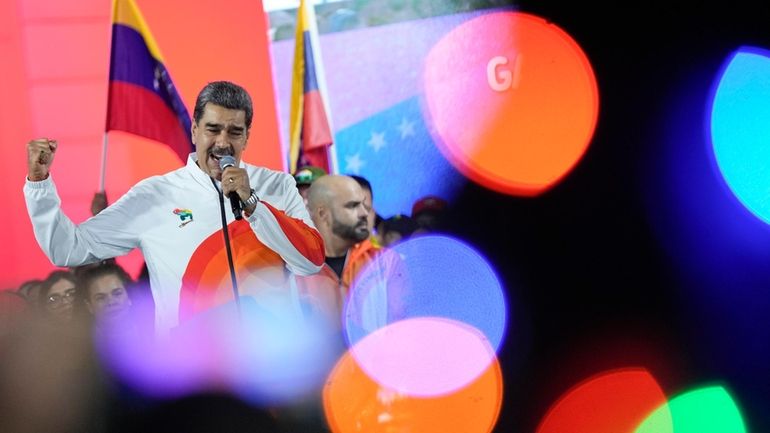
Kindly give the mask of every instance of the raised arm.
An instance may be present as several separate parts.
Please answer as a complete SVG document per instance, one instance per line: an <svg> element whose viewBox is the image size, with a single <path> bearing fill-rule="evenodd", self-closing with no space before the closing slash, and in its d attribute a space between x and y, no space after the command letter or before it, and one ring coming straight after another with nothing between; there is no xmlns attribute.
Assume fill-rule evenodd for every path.
<svg viewBox="0 0 770 433"><path fill-rule="evenodd" d="M28 174L24 189L26 204L37 242L54 265L61 266L76 266L126 254L138 245L138 238L121 221L127 200L122 200L121 206L112 206L103 212L80 225L75 224L61 211L61 202L50 174L50 170L58 145L55 140L37 139L27 143L28 163Z"/></svg>

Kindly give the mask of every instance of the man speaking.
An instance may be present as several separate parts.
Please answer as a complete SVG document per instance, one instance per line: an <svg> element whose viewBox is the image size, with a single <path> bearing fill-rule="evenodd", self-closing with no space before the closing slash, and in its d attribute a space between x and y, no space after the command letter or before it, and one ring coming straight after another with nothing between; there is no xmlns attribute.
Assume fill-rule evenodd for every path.
<svg viewBox="0 0 770 433"><path fill-rule="evenodd" d="M237 293L260 295L262 291L288 291L288 271L300 275L310 275L319 271L324 262L324 244L308 214L291 175L241 162L242 153L247 146L253 113L251 98L243 88L233 83L221 81L210 83L203 88L196 100L191 131L195 152L189 155L186 166L161 176L154 176L139 182L111 206L79 225L74 224L62 211L51 171L58 143L49 139L38 139L28 142L28 175L24 190L27 207L38 243L52 262L59 266L75 266L126 254L136 247L142 251L149 271L150 283L156 307L156 330L162 335L183 320L209 308L232 301Z"/></svg>

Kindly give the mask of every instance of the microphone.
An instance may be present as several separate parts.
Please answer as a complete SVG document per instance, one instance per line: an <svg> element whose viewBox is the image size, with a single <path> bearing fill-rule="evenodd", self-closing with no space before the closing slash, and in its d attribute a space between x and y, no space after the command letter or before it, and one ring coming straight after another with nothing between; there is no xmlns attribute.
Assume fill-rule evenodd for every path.
<svg viewBox="0 0 770 433"><path fill-rule="evenodd" d="M242 220L242 204L239 196L236 191L231 191L228 196L231 204L232 211L234 215L236 220ZM234 157L229 155L225 155L220 158L219 162L222 173L228 167L234 167L236 162Z"/></svg>

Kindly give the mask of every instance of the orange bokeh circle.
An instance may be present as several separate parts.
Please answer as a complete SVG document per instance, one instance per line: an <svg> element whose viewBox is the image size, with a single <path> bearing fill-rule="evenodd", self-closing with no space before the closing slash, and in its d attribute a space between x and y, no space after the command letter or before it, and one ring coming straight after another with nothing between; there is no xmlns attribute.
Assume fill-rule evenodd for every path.
<svg viewBox="0 0 770 433"><path fill-rule="evenodd" d="M537 195L557 184L580 160L592 139L598 116L599 101L596 80L589 61L577 43L563 30L539 17L519 12L500 12L483 15L462 24L443 37L432 49L425 61L424 79L425 101L435 137L441 151L458 170L472 180L491 189L508 194L523 196Z"/></svg>
<svg viewBox="0 0 770 433"><path fill-rule="evenodd" d="M359 432L378 433L410 431L424 433L444 433L449 432L490 433L496 423L501 409L503 392L502 374L499 362L495 359L485 372L468 385L450 394L434 397L411 397L380 385L366 374L356 362L349 351L339 361L330 375L324 388L323 395L325 414L332 432L337 433Z"/></svg>

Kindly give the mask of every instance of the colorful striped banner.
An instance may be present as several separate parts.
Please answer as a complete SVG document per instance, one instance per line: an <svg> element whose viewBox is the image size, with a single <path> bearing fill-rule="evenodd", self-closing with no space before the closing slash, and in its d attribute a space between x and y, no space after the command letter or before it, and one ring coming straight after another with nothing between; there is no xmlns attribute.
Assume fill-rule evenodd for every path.
<svg viewBox="0 0 770 433"><path fill-rule="evenodd" d="M320 60L320 52L318 44L318 34L312 2L301 0L297 15L297 29L296 33L290 117L290 132L289 169L293 173L301 166L310 165L323 168L329 173L337 173L333 152L329 147L334 143L326 103L323 69Z"/></svg>
<svg viewBox="0 0 770 433"><path fill-rule="evenodd" d="M172 81L156 43L134 0L115 0L114 7L113 26L106 131L121 130L164 143L171 147L182 161L186 161L188 156L194 149L190 138L191 122L189 114Z"/></svg>

